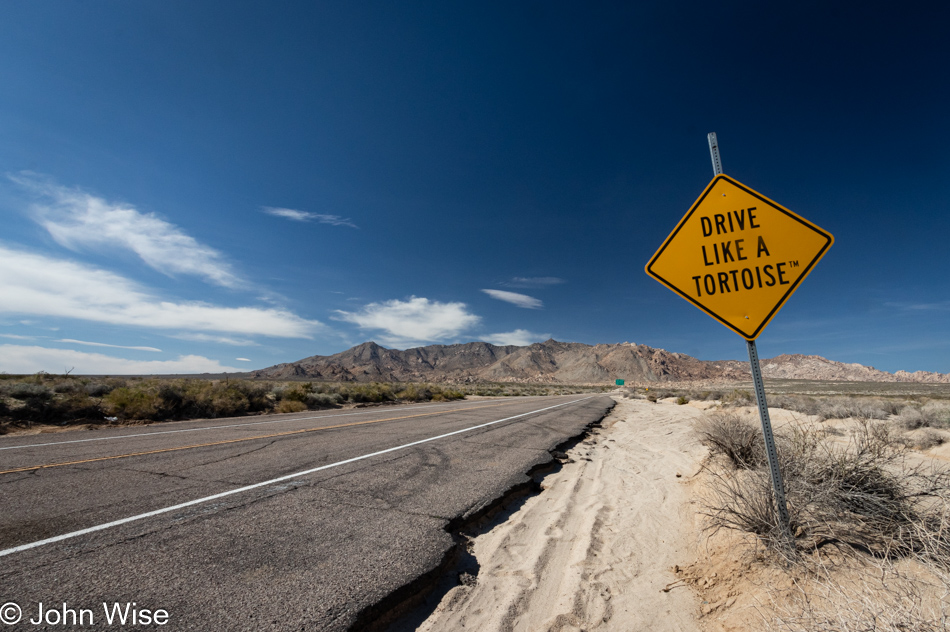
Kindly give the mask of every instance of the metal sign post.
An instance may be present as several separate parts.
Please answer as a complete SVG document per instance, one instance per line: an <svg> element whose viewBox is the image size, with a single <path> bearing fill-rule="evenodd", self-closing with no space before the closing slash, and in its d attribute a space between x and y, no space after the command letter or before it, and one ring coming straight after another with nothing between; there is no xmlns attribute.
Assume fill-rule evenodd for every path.
<svg viewBox="0 0 950 632"><path fill-rule="evenodd" d="M833 244L834 236L764 195L723 173L716 133L709 133L708 138L714 175L712 180L645 266L646 273L716 320L746 339L757 403L760 415L780 529L787 542L792 543L789 514L770 421L755 340Z"/></svg>
<svg viewBox="0 0 950 632"><path fill-rule="evenodd" d="M759 412L765 443L767 457L774 494L774 498L783 535L788 543L793 540L790 525L790 521L783 481L779 467L776 447L768 410L763 380L755 340L746 340L750 362L756 400ZM723 175L717 138L715 132L707 134L713 168L715 176Z"/></svg>

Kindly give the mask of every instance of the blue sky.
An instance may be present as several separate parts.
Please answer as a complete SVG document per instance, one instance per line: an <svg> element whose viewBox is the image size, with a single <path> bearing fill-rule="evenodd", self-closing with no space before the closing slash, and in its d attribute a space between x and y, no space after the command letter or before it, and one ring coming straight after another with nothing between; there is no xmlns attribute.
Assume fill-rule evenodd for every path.
<svg viewBox="0 0 950 632"><path fill-rule="evenodd" d="M317 354L332 354L369 339L394 348L478 340L517 345L553 338L587 343L636 342L709 359L746 358L743 340L650 278L642 267L712 178L706 133L718 132L725 172L828 230L837 242L757 341L762 357L801 352L883 368L950 372L950 213L950 66L949 11L943 3L798 3L780 8L759 3L355 2L4 2L0 44L0 372L152 373L250 370Z"/></svg>

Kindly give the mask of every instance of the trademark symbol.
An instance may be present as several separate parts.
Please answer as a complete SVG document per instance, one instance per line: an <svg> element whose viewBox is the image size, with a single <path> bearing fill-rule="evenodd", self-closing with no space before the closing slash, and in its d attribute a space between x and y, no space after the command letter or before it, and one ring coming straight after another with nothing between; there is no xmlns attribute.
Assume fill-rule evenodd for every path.
<svg viewBox="0 0 950 632"><path fill-rule="evenodd" d="M796 260L792 261L789 261L789 267L791 268L795 268L799 267L799 262Z"/></svg>

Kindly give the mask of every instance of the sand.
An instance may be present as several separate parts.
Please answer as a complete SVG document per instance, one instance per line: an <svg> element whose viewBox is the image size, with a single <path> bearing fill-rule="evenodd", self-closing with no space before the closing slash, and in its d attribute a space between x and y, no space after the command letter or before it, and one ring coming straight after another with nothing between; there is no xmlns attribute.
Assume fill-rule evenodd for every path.
<svg viewBox="0 0 950 632"><path fill-rule="evenodd" d="M788 569L766 553L753 535L732 531L709 532L699 510L715 467L693 430L694 421L716 404L676 405L673 399L656 403L615 397L618 404L598 430L567 454L573 460L542 481L542 492L498 517L469 542L478 569L449 591L418 629L427 632L466 630L538 632L612 630L621 631L740 632L771 629L850 629L919 629L928 621L934 630L950 619L950 577L909 558L891 564L829 551L800 567ZM774 426L818 424L817 417L769 408ZM946 443L911 458L939 463ZM855 420L821 424L836 427L844 443ZM757 412L750 407L733 410L754 418Z"/></svg>
<svg viewBox="0 0 950 632"><path fill-rule="evenodd" d="M570 630L697 631L703 603L697 592L683 584L678 570L694 561L698 529L689 481L699 473L706 451L691 433L692 421L703 413L695 407L617 398L618 404L601 428L567 455L574 460L542 481L543 493L528 499L519 509L470 542L479 567L476 578L452 589L418 630L429 632L456 630L566 631Z"/></svg>

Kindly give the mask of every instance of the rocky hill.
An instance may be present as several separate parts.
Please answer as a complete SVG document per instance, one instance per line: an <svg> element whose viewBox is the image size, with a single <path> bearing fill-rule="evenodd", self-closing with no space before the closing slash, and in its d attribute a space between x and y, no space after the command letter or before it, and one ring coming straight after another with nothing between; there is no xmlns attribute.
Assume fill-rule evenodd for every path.
<svg viewBox="0 0 950 632"><path fill-rule="evenodd" d="M795 354L791 355L785 354L761 362L764 376L775 378L800 379L813 379L835 381L896 382L937 383L950 383L950 375L923 371L912 372L898 371L893 374L856 363L845 363L829 360L820 356Z"/></svg>
<svg viewBox="0 0 950 632"><path fill-rule="evenodd" d="M630 343L591 345L550 340L526 346L498 346L482 342L451 345L434 345L403 350L388 349L370 341L331 356L312 356L295 362L281 364L253 372L254 378L289 379L299 378L332 381L415 381L466 382L609 383L620 377L631 383L712 380L729 381L750 379L748 364L738 361L702 361L687 355ZM773 378L854 381L950 383L950 375L924 372L911 373L900 371L894 374L857 364L847 364L826 359L819 356L783 355L762 361L763 375Z"/></svg>

